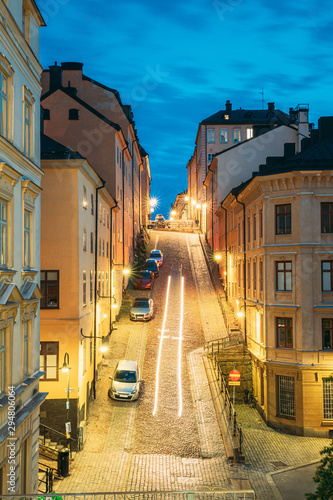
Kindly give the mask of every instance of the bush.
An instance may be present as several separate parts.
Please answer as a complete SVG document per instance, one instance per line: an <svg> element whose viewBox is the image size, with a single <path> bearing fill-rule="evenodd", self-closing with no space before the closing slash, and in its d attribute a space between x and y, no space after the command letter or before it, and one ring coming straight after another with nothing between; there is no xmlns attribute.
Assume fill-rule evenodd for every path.
<svg viewBox="0 0 333 500"><path fill-rule="evenodd" d="M316 471L315 475L313 479L315 483L318 483L318 485L315 493L306 494L306 500L333 500L333 443L329 446L324 448L320 453L323 457Z"/></svg>

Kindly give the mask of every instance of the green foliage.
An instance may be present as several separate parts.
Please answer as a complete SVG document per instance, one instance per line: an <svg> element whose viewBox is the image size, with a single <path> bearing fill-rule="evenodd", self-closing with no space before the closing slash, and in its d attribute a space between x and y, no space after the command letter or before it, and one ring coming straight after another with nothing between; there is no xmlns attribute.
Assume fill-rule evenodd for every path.
<svg viewBox="0 0 333 500"><path fill-rule="evenodd" d="M315 483L318 483L318 485L315 493L306 494L306 500L333 500L333 443L329 446L324 448L320 453L323 457L316 471L315 475L313 479Z"/></svg>

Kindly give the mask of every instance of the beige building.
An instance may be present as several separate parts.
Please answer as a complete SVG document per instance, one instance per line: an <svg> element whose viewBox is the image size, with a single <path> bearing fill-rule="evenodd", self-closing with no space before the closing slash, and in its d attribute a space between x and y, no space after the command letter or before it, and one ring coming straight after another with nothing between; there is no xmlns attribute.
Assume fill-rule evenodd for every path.
<svg viewBox="0 0 333 500"><path fill-rule="evenodd" d="M247 181L230 191L222 202L218 213L220 225L221 274L225 277L228 300L241 318L240 322L253 362L253 377L254 393L258 406L268 423L275 428L301 435L327 437L333 434L333 305L333 199L332 195L333 179L333 156L332 119L319 119L319 142L298 154L279 159L270 159Z"/></svg>
<svg viewBox="0 0 333 500"><path fill-rule="evenodd" d="M40 166L39 132L40 126L40 76L42 69L38 60L39 38L39 27L45 24L34 0L0 1L0 13L2 21L0 27L0 236L0 489L1 494L14 494L37 493L38 483L39 414L41 405L46 395L39 391L39 380L42 375L39 368L39 302L41 295L39 288L40 253L39 249L40 231L40 197L42 172Z"/></svg>
<svg viewBox="0 0 333 500"><path fill-rule="evenodd" d="M108 341L115 319L116 303L111 254L112 240L112 212L117 210L116 203L104 185L105 183L81 155L42 135L42 166L44 173L42 189L41 287L43 295L41 303L41 370L45 372L40 384L49 394L41 409L41 423L65 434L65 422L71 422L71 438L79 438L80 444L73 443L73 447L82 447L85 437L85 427L89 411L89 400L95 397L96 378L103 359L100 350L103 340ZM70 369L69 415L66 411L67 395L67 376L59 370L67 356Z"/></svg>

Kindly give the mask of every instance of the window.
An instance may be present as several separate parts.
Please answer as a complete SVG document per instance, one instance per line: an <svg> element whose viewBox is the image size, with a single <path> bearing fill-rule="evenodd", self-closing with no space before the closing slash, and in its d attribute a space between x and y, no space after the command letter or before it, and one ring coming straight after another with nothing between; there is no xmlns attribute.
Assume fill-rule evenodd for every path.
<svg viewBox="0 0 333 500"><path fill-rule="evenodd" d="M251 221L249 216L247 219L247 226L248 224L247 233L247 237L248 235L247 241L250 242L251 238Z"/></svg>
<svg viewBox="0 0 333 500"><path fill-rule="evenodd" d="M332 292L333 290L333 261L322 261L322 291L325 292Z"/></svg>
<svg viewBox="0 0 333 500"><path fill-rule="evenodd" d="M29 363L29 324L26 320L23 324L23 380L24 380L28 377L29 371L28 373Z"/></svg>
<svg viewBox="0 0 333 500"><path fill-rule="evenodd" d="M95 195L91 194L91 213L93 216L94 212L94 196Z"/></svg>
<svg viewBox="0 0 333 500"><path fill-rule="evenodd" d="M321 232L324 233L333 233L333 203L321 203Z"/></svg>
<svg viewBox="0 0 333 500"><path fill-rule="evenodd" d="M323 419L326 420L333 420L333 379L331 378L324 378L322 379L323 383Z"/></svg>
<svg viewBox="0 0 333 500"><path fill-rule="evenodd" d="M257 278L257 269L256 262L253 262L253 290L256 290Z"/></svg>
<svg viewBox="0 0 333 500"><path fill-rule="evenodd" d="M41 291L42 295L41 304L41 309L54 308L59 308L59 271L41 271Z"/></svg>
<svg viewBox="0 0 333 500"><path fill-rule="evenodd" d="M247 266L248 266L247 271L247 285L248 289L250 289L251 283L251 263L249 260Z"/></svg>
<svg viewBox="0 0 333 500"><path fill-rule="evenodd" d="M229 120L229 115L227 114L225 114L224 117L225 120Z"/></svg>
<svg viewBox="0 0 333 500"><path fill-rule="evenodd" d="M276 262L276 290L279 291L291 291L292 289L292 263L290 262Z"/></svg>
<svg viewBox="0 0 333 500"><path fill-rule="evenodd" d="M90 340L90 365L92 364L93 358L93 351L92 340ZM91 337L92 335L92 331L90 335Z"/></svg>
<svg viewBox="0 0 333 500"><path fill-rule="evenodd" d="M93 300L93 278L94 276L93 271L90 271L90 301L92 304Z"/></svg>
<svg viewBox="0 0 333 500"><path fill-rule="evenodd" d="M249 139L253 138L253 128L251 127L249 128L247 128L247 139Z"/></svg>
<svg viewBox="0 0 333 500"><path fill-rule="evenodd" d="M234 143L238 143L241 142L241 129L236 128L234 129L233 130L233 141Z"/></svg>
<svg viewBox="0 0 333 500"><path fill-rule="evenodd" d="M105 280L106 284L105 282L106 293L108 296L109 292L109 283L108 272L106 272L105 275Z"/></svg>
<svg viewBox="0 0 333 500"><path fill-rule="evenodd" d="M108 259L109 255L109 242L106 242L106 256Z"/></svg>
<svg viewBox="0 0 333 500"><path fill-rule="evenodd" d="M4 73L0 69L0 134L7 138L8 136L8 128L7 124L8 120L8 80Z"/></svg>
<svg viewBox="0 0 333 500"><path fill-rule="evenodd" d="M292 205L289 204L285 205L277 205L275 208L276 230L276 234L278 235L287 234L291 234L291 206Z"/></svg>
<svg viewBox="0 0 333 500"><path fill-rule="evenodd" d="M323 345L323 349L332 349L333 347L333 320L331 319L322 319L322 331Z"/></svg>
<svg viewBox="0 0 333 500"><path fill-rule="evenodd" d="M87 201L87 191L86 186L83 185L83 199L82 204L83 202L83 208L87 209L88 204Z"/></svg>
<svg viewBox="0 0 333 500"><path fill-rule="evenodd" d="M103 223L105 226L105 219L106 221L105 214L105 208L103 208Z"/></svg>
<svg viewBox="0 0 333 500"><path fill-rule="evenodd" d="M107 223L107 228L109 228L110 222L109 212L106 213Z"/></svg>
<svg viewBox="0 0 333 500"><path fill-rule="evenodd" d="M102 297L106 296L105 295L105 283L104 276L104 272L102 272Z"/></svg>
<svg viewBox="0 0 333 500"><path fill-rule="evenodd" d="M83 251L86 251L87 249L87 235L86 230L87 229L83 228Z"/></svg>
<svg viewBox="0 0 333 500"><path fill-rule="evenodd" d="M103 239L102 246L102 255L104 258L105 254L105 242Z"/></svg>
<svg viewBox="0 0 333 500"><path fill-rule="evenodd" d="M207 142L210 143L215 143L215 129L207 129Z"/></svg>
<svg viewBox="0 0 333 500"><path fill-rule="evenodd" d="M209 153L208 155L207 153L207 161L210 162L212 161L214 155Z"/></svg>
<svg viewBox="0 0 333 500"><path fill-rule="evenodd" d="M259 238L262 238L263 236L263 212L262 208L259 212Z"/></svg>
<svg viewBox="0 0 333 500"><path fill-rule="evenodd" d="M102 294L101 293L101 273L99 270L98 275L98 295Z"/></svg>
<svg viewBox="0 0 333 500"><path fill-rule="evenodd" d="M102 205L100 202L99 207L99 222L102 222Z"/></svg>
<svg viewBox="0 0 333 500"><path fill-rule="evenodd" d="M223 143L227 143L228 141L228 129L220 129L220 142Z"/></svg>
<svg viewBox="0 0 333 500"><path fill-rule="evenodd" d="M58 380L59 354L59 342L40 342L40 370L46 372L41 379L42 380L54 381Z"/></svg>
<svg viewBox="0 0 333 500"><path fill-rule="evenodd" d="M92 231L90 234L90 253L93 253L94 251L94 234Z"/></svg>
<svg viewBox="0 0 333 500"><path fill-rule="evenodd" d="M79 110L77 109L69 109L69 115L68 119L71 120L79 120Z"/></svg>
<svg viewBox="0 0 333 500"><path fill-rule="evenodd" d="M7 267L7 203L2 201L0 201L0 267L5 268Z"/></svg>
<svg viewBox="0 0 333 500"><path fill-rule="evenodd" d="M117 163L119 163L119 149L117 146Z"/></svg>
<svg viewBox="0 0 333 500"><path fill-rule="evenodd" d="M293 339L292 322L292 318L277 318L277 347L280 348L293 348Z"/></svg>
<svg viewBox="0 0 333 500"><path fill-rule="evenodd" d="M24 210L24 268L29 270L30 266L30 258L31 236L31 212Z"/></svg>
<svg viewBox="0 0 333 500"><path fill-rule="evenodd" d="M31 157L32 143L32 104L25 97L24 103L23 118L24 116L23 125L24 129L23 130L23 151L24 153L27 157Z"/></svg>
<svg viewBox="0 0 333 500"><path fill-rule="evenodd" d="M5 329L1 329L3 330L0 330L0 397L4 395L6 388L6 382L5 378L6 372L6 333Z"/></svg>
<svg viewBox="0 0 333 500"><path fill-rule="evenodd" d="M83 291L83 306L86 306L87 303L86 298L86 271L83 271L82 281Z"/></svg>
<svg viewBox="0 0 333 500"><path fill-rule="evenodd" d="M254 215L253 218L253 239L255 242L257 233L256 221L257 223L256 215Z"/></svg>
<svg viewBox="0 0 333 500"><path fill-rule="evenodd" d="M101 238L99 238L99 254L101 257Z"/></svg>
<svg viewBox="0 0 333 500"><path fill-rule="evenodd" d="M278 411L281 416L295 417L295 381L293 377L283 376L278 376Z"/></svg>

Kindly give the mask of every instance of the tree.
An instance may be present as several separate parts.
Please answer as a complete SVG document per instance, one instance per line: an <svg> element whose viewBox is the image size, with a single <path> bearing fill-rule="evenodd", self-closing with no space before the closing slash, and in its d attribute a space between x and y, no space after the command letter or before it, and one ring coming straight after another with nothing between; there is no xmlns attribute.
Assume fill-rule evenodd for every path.
<svg viewBox="0 0 333 500"><path fill-rule="evenodd" d="M320 464L316 470L315 475L313 479L315 483L318 483L318 485L315 493L306 494L306 500L333 500L333 443L329 446L324 448L320 453L323 457L321 460Z"/></svg>

